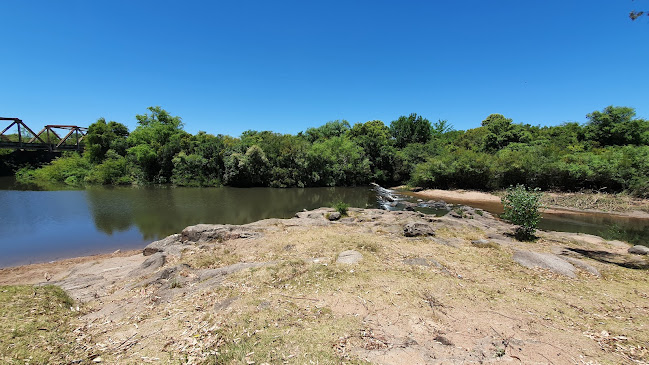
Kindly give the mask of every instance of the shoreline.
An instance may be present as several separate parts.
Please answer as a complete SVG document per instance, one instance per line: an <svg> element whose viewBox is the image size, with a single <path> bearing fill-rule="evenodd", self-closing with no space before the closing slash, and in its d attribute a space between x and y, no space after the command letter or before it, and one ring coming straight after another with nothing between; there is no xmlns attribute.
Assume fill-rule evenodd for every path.
<svg viewBox="0 0 649 365"><path fill-rule="evenodd" d="M58 260L39 263L35 263L5 267L0 268L0 285L7 285L38 284L50 281L56 281L66 277L71 274L78 265L95 261L98 262L113 258L121 258L134 256L142 253L141 249L134 250L118 251L111 253L97 254L84 256L80 256ZM48 281L47 277L51 278Z"/></svg>
<svg viewBox="0 0 649 365"><path fill-rule="evenodd" d="M502 209L501 198L494 194L480 191L459 189L455 190L428 189L416 192L410 191L404 186L398 186L391 189L407 195L420 198L437 199L443 200L455 204L470 204L493 212L502 213ZM559 215L606 215L637 219L649 219L649 212L639 210L621 211L609 211L597 209L585 209L561 205L550 205L540 211L543 213ZM570 197L576 195L573 193L544 193L554 198L561 197ZM649 206L649 202L645 203Z"/></svg>

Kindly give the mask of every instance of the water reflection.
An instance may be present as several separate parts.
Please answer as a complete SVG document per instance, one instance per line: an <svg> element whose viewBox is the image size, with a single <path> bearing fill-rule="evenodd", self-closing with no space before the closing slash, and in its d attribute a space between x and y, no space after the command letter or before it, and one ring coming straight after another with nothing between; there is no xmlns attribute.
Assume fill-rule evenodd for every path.
<svg viewBox="0 0 649 365"><path fill-rule="evenodd" d="M286 218L293 216L297 211L331 205L335 202L342 201L356 207L375 207L375 194L368 188L308 188L304 189L238 188L191 188L148 187L144 188L91 188L87 190L86 198L95 224L98 230L107 234L126 230L135 224L145 240L154 240L179 231L189 225L201 223L243 224L271 217Z"/></svg>

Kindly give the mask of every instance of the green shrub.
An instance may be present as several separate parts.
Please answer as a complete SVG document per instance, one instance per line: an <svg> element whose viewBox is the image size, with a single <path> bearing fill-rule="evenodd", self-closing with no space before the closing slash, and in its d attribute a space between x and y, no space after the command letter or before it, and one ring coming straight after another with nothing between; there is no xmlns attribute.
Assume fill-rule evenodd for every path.
<svg viewBox="0 0 649 365"><path fill-rule="evenodd" d="M524 185L518 185L515 187L510 187L501 200L504 207L504 213L501 218L519 226L516 231L516 237L521 240L529 240L534 238L535 231L540 219L540 210L541 206L540 201L542 194L538 188L529 191Z"/></svg>
<svg viewBox="0 0 649 365"><path fill-rule="evenodd" d="M348 212L349 205L341 201L336 203L332 206L332 207L343 216L347 216Z"/></svg>

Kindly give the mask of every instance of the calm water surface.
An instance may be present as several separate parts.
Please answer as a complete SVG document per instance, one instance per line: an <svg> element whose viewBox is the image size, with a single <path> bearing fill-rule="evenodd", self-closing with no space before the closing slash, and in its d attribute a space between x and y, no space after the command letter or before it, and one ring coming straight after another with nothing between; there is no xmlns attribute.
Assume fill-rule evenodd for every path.
<svg viewBox="0 0 649 365"><path fill-rule="evenodd" d="M370 187L340 188L273 189L269 188L177 188L163 187L95 187L84 190L38 191L0 190L0 267L55 260L63 258L109 252L119 249L138 249L153 241L178 232L187 226L202 223L243 224L271 217L288 218L303 209L313 209L323 206L331 206L333 202L343 201L355 207L376 207L376 195ZM10 179L0 178L0 188L17 188Z"/></svg>
<svg viewBox="0 0 649 365"><path fill-rule="evenodd" d="M140 249L150 242L180 231L187 226L202 223L227 224L243 224L267 218L289 218L302 209L313 209L343 201L355 207L378 207L376 192L369 187L341 188L296 188L284 189L262 188L185 188L164 186L150 187L93 187L83 190L40 191L24 190L15 184L13 178L0 178L0 267L11 266L114 251L118 249ZM609 239L620 239L635 243L647 244L649 236L649 220L593 214L581 216L555 214L543 216L540 229L596 234ZM476 206L495 213L503 207ZM426 213L439 215L447 212L420 210Z"/></svg>

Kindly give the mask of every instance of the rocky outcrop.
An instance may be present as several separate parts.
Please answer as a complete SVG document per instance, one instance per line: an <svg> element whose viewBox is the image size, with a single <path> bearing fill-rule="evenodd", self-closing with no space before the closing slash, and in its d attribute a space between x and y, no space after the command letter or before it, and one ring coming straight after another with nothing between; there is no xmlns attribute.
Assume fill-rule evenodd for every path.
<svg viewBox="0 0 649 365"><path fill-rule="evenodd" d="M630 254L643 255L649 255L649 247L640 245L636 245L629 248L628 251Z"/></svg>
<svg viewBox="0 0 649 365"><path fill-rule="evenodd" d="M253 238L261 236L259 232L248 229L244 226L230 225L206 224L199 224L187 227L181 232L181 240L184 242L188 241L197 243L206 242L221 242L233 239L244 238Z"/></svg>
<svg viewBox="0 0 649 365"><path fill-rule="evenodd" d="M138 267L129 272L128 277L137 277L146 275L153 272L159 268L165 265L166 261L166 255L161 252L157 252L148 258Z"/></svg>
<svg viewBox="0 0 649 365"><path fill-rule="evenodd" d="M435 234L434 228L430 224L422 223L409 223L404 226L403 231L404 236L408 237L427 236L434 236Z"/></svg>
<svg viewBox="0 0 649 365"><path fill-rule="evenodd" d="M143 251L143 256L149 256L159 252L166 252L173 255L180 255L182 248L181 234L173 234L161 240L153 242L145 247Z"/></svg>

